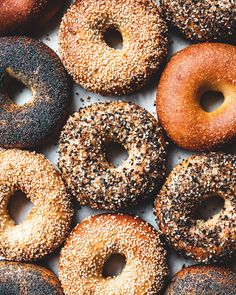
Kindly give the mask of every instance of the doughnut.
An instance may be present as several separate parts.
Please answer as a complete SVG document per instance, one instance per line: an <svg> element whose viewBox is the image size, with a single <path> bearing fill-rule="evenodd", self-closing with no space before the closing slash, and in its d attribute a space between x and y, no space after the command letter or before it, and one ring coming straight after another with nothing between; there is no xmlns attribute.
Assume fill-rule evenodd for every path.
<svg viewBox="0 0 236 295"><path fill-rule="evenodd" d="M165 279L168 273L166 261L166 252L160 239L159 233L150 225L138 217L132 217L127 215L113 214L104 214L90 217L75 227L73 231L70 235L61 251L59 258L59 276L65 295L87 294L96 295L126 294L133 295L140 294L144 295L161 294ZM111 255L118 253L125 256L126 262L122 272L117 276L104 277L102 273L104 263L108 260Z"/></svg>
<svg viewBox="0 0 236 295"><path fill-rule="evenodd" d="M28 148L37 146L44 143L55 134L63 125L68 113L68 106L70 99L70 82L67 74L57 55L48 47L41 42L25 37L2 37L0 40L0 132L0 146L6 148ZM32 90L32 100L22 106L15 104L8 94L9 82L10 78L14 78L20 81Z"/></svg>
<svg viewBox="0 0 236 295"><path fill-rule="evenodd" d="M67 185L69 191L80 203L80 205L87 205L95 209L117 210L128 205L135 204L155 190L161 184L165 175L167 154L166 147L162 132L156 119L145 110L135 104L119 101L112 101L103 103L96 103L84 108L71 116L64 127L60 137L59 148L59 158L58 165L61 171L63 179ZM106 147L109 142L116 142L122 144L127 151L129 155L127 160L123 161L120 166L116 167L106 159Z"/></svg>
<svg viewBox="0 0 236 295"><path fill-rule="evenodd" d="M220 153L210 153L208 154L194 155L176 166L168 177L155 202L155 208L158 224L166 239L173 248L179 252L200 262L204 263L222 261L234 255L236 247L236 156ZM196 215L197 209L208 199L213 196L217 196L224 199L224 206L220 212L207 219L199 219Z"/></svg>
<svg viewBox="0 0 236 295"><path fill-rule="evenodd" d="M184 295L189 294L220 295L236 295L236 273L229 269L221 267L211 266L202 266L198 265L185 268L176 274L172 280L165 294L166 295Z"/></svg>
<svg viewBox="0 0 236 295"><path fill-rule="evenodd" d="M187 47L173 56L167 65L161 77L157 92L157 101L156 101L158 117L162 125L171 139L178 145L183 148L191 150L211 150L217 148L225 143L230 142L236 135L236 67L236 46L218 43L202 43ZM221 92L224 96L224 103L217 109L211 113L204 111L200 104L202 95L208 91L212 91Z"/></svg>
<svg viewBox="0 0 236 295"><path fill-rule="evenodd" d="M39 259L58 248L66 238L69 230L73 213L70 200L66 192L65 186L58 173L50 162L42 155L31 152L13 149L11 150L1 150L0 153L0 255L8 260L19 261L29 261ZM30 213L24 221L17 225L14 220L10 217L7 207L9 200L16 190L24 192L34 205Z"/></svg>
<svg viewBox="0 0 236 295"><path fill-rule="evenodd" d="M160 0L161 8L164 15L168 23L169 23L179 30L186 38L191 40L201 42L205 41L222 40L227 38L236 32L236 2L231 0L216 1L214 0L207 0L201 1L197 0Z"/></svg>
<svg viewBox="0 0 236 295"><path fill-rule="evenodd" d="M64 295L59 281L57 277L50 271L43 267L35 265L16 262L6 262L0 261L0 294L9 295Z"/></svg>
<svg viewBox="0 0 236 295"><path fill-rule="evenodd" d="M64 0L9 0L1 0L0 9L0 36L9 35L17 33L28 33L36 28L39 29L44 26L58 13L64 2Z"/></svg>
<svg viewBox="0 0 236 295"><path fill-rule="evenodd" d="M123 95L135 92L144 86L158 69L167 52L168 41L167 38L167 26L161 15L160 10L156 3L152 0L83 0L81 1L76 1L69 9L63 18L60 26L59 37L59 44L62 61L68 71L72 76L75 82L90 91L104 95ZM107 45L104 35L111 30L119 31L122 36L123 42L123 49L117 50Z"/></svg>

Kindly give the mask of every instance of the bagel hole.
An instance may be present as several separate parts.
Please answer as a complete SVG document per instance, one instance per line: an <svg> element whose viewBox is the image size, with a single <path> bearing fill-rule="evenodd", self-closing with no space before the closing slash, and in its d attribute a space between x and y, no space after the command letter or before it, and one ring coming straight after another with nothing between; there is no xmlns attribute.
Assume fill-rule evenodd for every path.
<svg viewBox="0 0 236 295"><path fill-rule="evenodd" d="M200 204L200 205L195 212L195 219L200 220L206 220L210 218L211 218L217 214L224 208L225 202L223 198L219 196L210 196Z"/></svg>
<svg viewBox="0 0 236 295"><path fill-rule="evenodd" d="M127 151L122 144L115 142L108 142L105 147L105 154L107 161L111 163L114 167L117 167L121 165L128 157L128 153Z"/></svg>
<svg viewBox="0 0 236 295"><path fill-rule="evenodd" d="M103 266L102 272L102 276L106 278L109 277L113 277L117 276L122 273L123 270L126 264L126 258L124 255L117 253L118 254L113 254L108 257Z"/></svg>
<svg viewBox="0 0 236 295"><path fill-rule="evenodd" d="M118 29L114 28L109 28L109 29L105 31L104 35L104 39L107 45L112 48L117 50L121 50L123 47L123 38L121 33Z"/></svg>
<svg viewBox="0 0 236 295"><path fill-rule="evenodd" d="M8 212L10 216L15 222L18 225L24 221L32 209L33 208L33 204L23 191L16 191L10 198L9 202L8 203Z"/></svg>
<svg viewBox="0 0 236 295"><path fill-rule="evenodd" d="M207 91L202 95L200 100L200 104L203 110L207 112L213 112L215 111L223 104L224 100L224 96L221 92L213 91Z"/></svg>
<svg viewBox="0 0 236 295"><path fill-rule="evenodd" d="M8 94L12 101L16 104L20 106L21 106L28 103L32 100L32 91L24 84L20 81L15 78L11 77L8 86Z"/></svg>

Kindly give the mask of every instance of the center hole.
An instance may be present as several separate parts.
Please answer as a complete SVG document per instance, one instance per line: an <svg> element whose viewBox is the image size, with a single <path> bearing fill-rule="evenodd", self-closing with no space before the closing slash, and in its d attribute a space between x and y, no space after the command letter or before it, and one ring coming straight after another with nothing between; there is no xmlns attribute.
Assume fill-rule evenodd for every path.
<svg viewBox="0 0 236 295"><path fill-rule="evenodd" d="M14 101L14 103L20 106L25 105L23 104L29 103L32 99L32 93L30 89L24 84L18 80L14 78L11 77L9 82L8 89L8 94L10 98Z"/></svg>
<svg viewBox="0 0 236 295"><path fill-rule="evenodd" d="M8 210L9 214L13 220L14 220L17 225L23 222L26 218L32 209L33 207L33 203L29 200L31 199L27 198L25 193L21 191L16 191L11 197L8 203Z"/></svg>
<svg viewBox="0 0 236 295"><path fill-rule="evenodd" d="M195 213L195 218L198 220L206 220L212 217L220 212L224 207L225 202L223 198L219 196L210 196L210 197L203 201L202 203L197 209Z"/></svg>
<svg viewBox="0 0 236 295"><path fill-rule="evenodd" d="M114 142L110 142L106 145L105 149L106 151L106 157L107 161L111 163L116 167L117 167L123 163L128 157L128 153L126 149L120 143Z"/></svg>
<svg viewBox="0 0 236 295"><path fill-rule="evenodd" d="M112 48L117 50L121 50L123 47L123 39L122 35L120 31L114 28L109 28L104 34L104 39L107 45Z"/></svg>
<svg viewBox="0 0 236 295"><path fill-rule="evenodd" d="M200 100L200 104L203 110L207 112L213 112L216 110L223 104L224 100L224 96L221 92L213 91L207 91L202 95Z"/></svg>
<svg viewBox="0 0 236 295"><path fill-rule="evenodd" d="M106 278L107 277L114 277L119 275L123 270L126 264L126 259L124 255L120 254L113 254L105 261L102 272L102 276Z"/></svg>

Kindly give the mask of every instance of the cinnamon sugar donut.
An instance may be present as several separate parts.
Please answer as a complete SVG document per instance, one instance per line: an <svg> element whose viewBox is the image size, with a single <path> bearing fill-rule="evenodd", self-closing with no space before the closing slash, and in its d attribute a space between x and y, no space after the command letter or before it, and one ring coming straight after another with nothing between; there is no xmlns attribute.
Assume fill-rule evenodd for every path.
<svg viewBox="0 0 236 295"><path fill-rule="evenodd" d="M158 117L162 125L171 139L177 144L183 148L191 150L210 150L218 147L234 139L236 135L236 47L231 45L216 43L204 43L190 46L182 50L173 56L163 72L157 91L157 109ZM224 102L218 109L210 113L203 110L200 104L200 100L203 94L208 91L212 91L221 92L224 96Z"/></svg>
<svg viewBox="0 0 236 295"><path fill-rule="evenodd" d="M158 5L152 0L83 0L81 1L76 1L70 8L63 18L60 28L59 37L60 51L64 65L75 81L77 83L89 90L104 95L122 95L134 92L144 86L152 75L156 72L159 66L167 52L167 27L161 16ZM115 29L119 31L123 38L123 47L120 51L108 46L103 35L111 29Z"/></svg>
<svg viewBox="0 0 236 295"><path fill-rule="evenodd" d="M68 113L68 107L70 99L70 85L69 78L59 58L50 48L39 41L25 37L2 37L0 40L0 133L0 146L6 148L27 148L41 145L50 139L63 125ZM15 78L32 90L32 99L23 105L19 105L15 104L8 92L10 78Z"/></svg>
<svg viewBox="0 0 236 295"><path fill-rule="evenodd" d="M126 215L105 214L91 217L85 220L74 229L62 250L59 259L59 277L61 281L63 289L66 295L88 294L95 295L114 295L127 294L131 295L140 294L144 295L159 294L163 287L164 281L168 273L166 261L166 252L163 247L159 234L153 227L139 218ZM103 265L111 255L117 253L124 255L126 259L126 264L121 274L115 277L108 277L106 278L102 275Z"/></svg>
<svg viewBox="0 0 236 295"><path fill-rule="evenodd" d="M236 156L220 153L210 153L208 154L195 155L185 160L174 168L165 183L156 200L155 206L158 223L161 230L172 247L178 251L196 260L204 263L220 261L224 259L229 259L236 251ZM206 200L212 196L218 196L224 199L224 206L219 213L208 219L200 219L196 217L196 211L205 199Z"/></svg>
<svg viewBox="0 0 236 295"><path fill-rule="evenodd" d="M69 231L73 212L64 184L52 164L41 155L27 151L13 150L0 151L0 255L9 260L22 261L26 261L38 259L51 252L61 245L65 239ZM27 218L17 226L9 215L7 208L8 201L14 192L19 190L24 192L34 205L34 206Z"/></svg>
<svg viewBox="0 0 236 295"><path fill-rule="evenodd" d="M165 175L166 167L166 147L162 132L156 119L145 110L135 104L119 101L99 103L91 105L72 115L67 122L60 136L59 155L59 160L58 164L64 180L67 185L70 192L82 205L87 205L93 208L98 209L118 210L123 207L136 203L144 197L146 197L160 185ZM105 151L108 142L117 142L123 145L128 152L129 158L116 168L113 164L107 161Z"/></svg>
<svg viewBox="0 0 236 295"><path fill-rule="evenodd" d="M62 295L64 294L61 287L60 283L57 277L50 271L43 267L31 264L20 263L16 262L6 262L0 261L0 294L3 295Z"/></svg>
<svg viewBox="0 0 236 295"><path fill-rule="evenodd" d="M229 269L213 266L202 266L198 265L189 267L183 269L175 275L166 292L165 295L227 295L236 295L236 273Z"/></svg>
<svg viewBox="0 0 236 295"><path fill-rule="evenodd" d="M222 0L218 1L212 0L160 0L162 11L169 23L180 30L186 38L196 41L210 41L224 39L232 35L236 32L236 2L233 0Z"/></svg>
<svg viewBox="0 0 236 295"><path fill-rule="evenodd" d="M11 34L16 33L26 33L36 28L38 29L49 22L58 12L62 6L65 0L5 0L1 0L0 7L0 35L2 36Z"/></svg>

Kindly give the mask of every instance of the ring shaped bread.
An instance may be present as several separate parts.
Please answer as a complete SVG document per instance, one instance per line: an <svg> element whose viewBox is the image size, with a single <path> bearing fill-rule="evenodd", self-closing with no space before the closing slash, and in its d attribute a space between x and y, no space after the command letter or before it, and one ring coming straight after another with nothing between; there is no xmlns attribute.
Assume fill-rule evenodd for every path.
<svg viewBox="0 0 236 295"><path fill-rule="evenodd" d="M62 244L66 237L70 228L73 212L69 198L66 192L65 186L58 173L50 162L43 156L32 152L16 150L8 150L4 151L0 151L0 255L8 260L19 261L25 261L36 260L53 251ZM8 201L15 191L20 191L25 193L34 205L31 211L25 220L17 226L15 222L10 216L7 209Z"/></svg>
<svg viewBox="0 0 236 295"><path fill-rule="evenodd" d="M116 295L125 294L134 295L138 294L147 295L160 295L168 272L166 261L166 252L160 239L159 233L150 225L139 218L126 215L116 214L104 214L91 217L85 220L80 224L76 226L63 247L59 259L59 277L61 281L63 289L66 295L88 294L93 295ZM126 263L121 273L115 277L105 277L102 275L103 265L111 255L118 253L124 255L126 259Z"/></svg>
<svg viewBox="0 0 236 295"><path fill-rule="evenodd" d="M60 137L59 154L59 167L62 173L62 176L71 194L79 201L81 205L87 205L93 208L98 209L117 210L128 205L135 204L145 197L148 197L162 182L165 175L167 158L165 141L160 127L157 120L145 110L137 105L130 103L119 101L100 103L93 104L72 115L69 119L64 127ZM106 145L110 142L116 142L122 144L128 152L128 157L120 166L116 167L106 159Z"/></svg>
<svg viewBox="0 0 236 295"><path fill-rule="evenodd" d="M167 179L156 200L155 207L158 223L160 228L170 245L178 251L200 262L206 263L220 261L224 259L229 259L235 253L236 247L236 156L219 153L211 153L192 156L176 166ZM199 219L196 214L197 209L202 206L200 205L211 196L218 196L224 199L224 206L220 212L207 219Z"/></svg>
<svg viewBox="0 0 236 295"><path fill-rule="evenodd" d="M157 111L159 120L169 136L175 143L183 148L191 150L212 150L234 139L236 135L236 47L231 45L216 43L203 43L190 46L182 50L173 56L163 72L157 91ZM208 91L212 91L221 92L224 96L224 102L219 108L212 112L206 112L200 105L202 95Z"/></svg>

